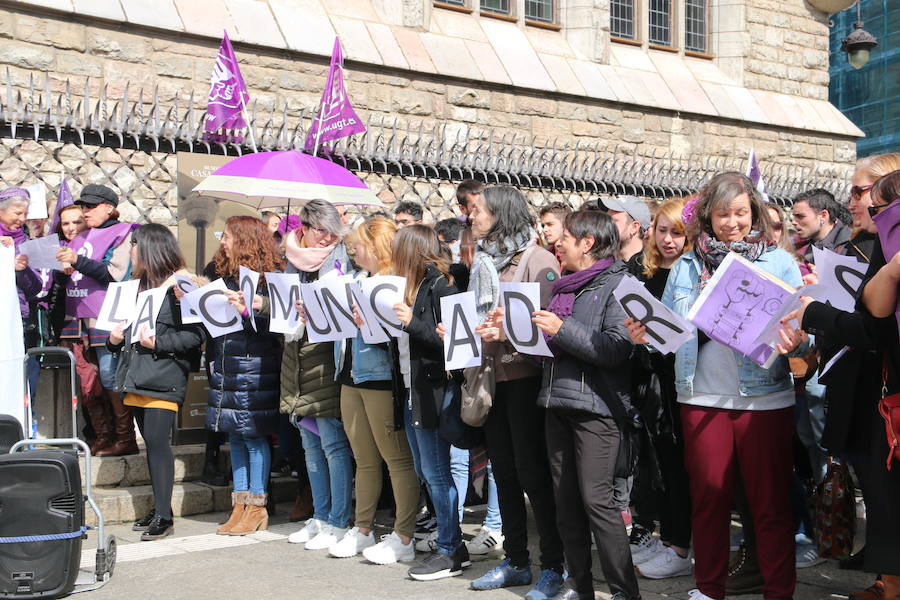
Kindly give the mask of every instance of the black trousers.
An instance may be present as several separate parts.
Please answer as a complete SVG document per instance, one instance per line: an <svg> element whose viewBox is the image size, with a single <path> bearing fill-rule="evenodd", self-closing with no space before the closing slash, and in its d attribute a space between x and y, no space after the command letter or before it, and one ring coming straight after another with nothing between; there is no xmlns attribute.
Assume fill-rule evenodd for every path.
<svg viewBox="0 0 900 600"><path fill-rule="evenodd" d="M629 599L639 599L640 593L629 547L629 539L620 513L613 500L613 481L620 434L614 421L585 411L552 409L546 414L546 439L556 501L558 506L557 519L564 546L566 563L570 576L569 585L580 594L593 592L591 569L591 532L596 540L601 567L613 595L620 593Z"/></svg>
<svg viewBox="0 0 900 600"><path fill-rule="evenodd" d="M154 506L156 513L165 519L172 519L171 503L174 484L174 459L170 441L170 437L177 412L165 409L132 407L133 412L146 447L148 465L154 497Z"/></svg>
<svg viewBox="0 0 900 600"><path fill-rule="evenodd" d="M665 489L659 496L660 537L664 541L681 548L689 548L691 544L691 506L689 482L685 464L685 451L679 409L677 405L672 408L675 434L664 434L653 438Z"/></svg>
<svg viewBox="0 0 900 600"><path fill-rule="evenodd" d="M538 530L541 568L562 571L563 559L563 547L557 528L556 509L544 438L544 410L537 406L536 400L541 382L539 376L497 383L492 407L484 427L486 445L498 491L498 502L503 522L504 550L513 565L519 567L527 565L529 561L526 506L523 492L528 495Z"/></svg>

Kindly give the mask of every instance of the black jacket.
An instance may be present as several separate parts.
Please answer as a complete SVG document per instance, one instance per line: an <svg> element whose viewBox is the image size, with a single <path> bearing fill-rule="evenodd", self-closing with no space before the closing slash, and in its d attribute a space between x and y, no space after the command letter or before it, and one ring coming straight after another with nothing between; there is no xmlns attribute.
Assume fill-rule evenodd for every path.
<svg viewBox="0 0 900 600"><path fill-rule="evenodd" d="M566 318L553 340L554 345L561 351L555 358L545 361L541 390L537 400L540 405L549 408L580 410L608 417L613 416L604 399L617 397L627 412L630 408L631 371L629 363L633 348L623 320L628 317L611 293L627 270L624 262L617 260L614 264L596 276L577 294L571 317Z"/></svg>
<svg viewBox="0 0 900 600"><path fill-rule="evenodd" d="M141 345L138 339L132 342L130 328L126 329L124 341L116 346L107 340L108 350L119 354L115 388L118 392L133 393L182 404L185 396L189 373L199 369L204 330L198 325L182 325L179 304L171 288L166 294L157 318L155 348L150 350Z"/></svg>
<svg viewBox="0 0 900 600"><path fill-rule="evenodd" d="M412 422L415 427L425 429L436 429L439 425L439 414L442 404L448 377L445 367L442 341L435 331L437 324L442 321L440 302L440 298L458 293L455 283L451 284L434 266L429 265L413 306L413 317L404 330L409 334L410 356L410 402L412 413ZM391 343L391 352L394 357L394 383L399 382L401 390L403 385L402 376L399 371L399 357L396 353L395 344Z"/></svg>

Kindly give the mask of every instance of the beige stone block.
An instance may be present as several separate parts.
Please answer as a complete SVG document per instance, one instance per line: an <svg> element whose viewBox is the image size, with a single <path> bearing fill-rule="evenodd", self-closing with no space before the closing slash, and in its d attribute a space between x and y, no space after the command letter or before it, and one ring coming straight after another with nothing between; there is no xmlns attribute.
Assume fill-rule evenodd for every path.
<svg viewBox="0 0 900 600"><path fill-rule="evenodd" d="M279 25L288 47L294 50L325 56L331 56L335 35L335 31L327 14L319 0L269 0L269 5ZM302 28L296 25L303 23Z"/></svg>
<svg viewBox="0 0 900 600"><path fill-rule="evenodd" d="M6 42L0 43L0 64L4 64L11 65L28 69L41 70L50 70L54 62L52 53L43 48L37 46L27 45L20 42L11 42Z"/></svg>
<svg viewBox="0 0 900 600"><path fill-rule="evenodd" d="M447 86L443 83L426 80L414 80L410 83L414 89L431 92L437 94L444 95L447 91Z"/></svg>
<svg viewBox="0 0 900 600"><path fill-rule="evenodd" d="M82 51L86 50L86 30L85 26L75 23L45 18L39 18L23 14L19 14L16 20L16 31L19 39L26 42L44 45L50 45L58 48Z"/></svg>
<svg viewBox="0 0 900 600"><path fill-rule="evenodd" d="M185 31L185 27L174 4L173 0L155 0L151 3L144 0L119 0L125 13L126 20L131 23L154 27L171 31Z"/></svg>
<svg viewBox="0 0 900 600"><path fill-rule="evenodd" d="M651 52L650 56L669 91L683 110L685 111L716 116L718 112L703 88L694 76L693 73L679 56L667 53L657 52Z"/></svg>
<svg viewBox="0 0 900 600"><path fill-rule="evenodd" d="M440 74L481 81L483 77L469 52L464 40L432 33L420 33L422 43L427 50L432 62Z"/></svg>
<svg viewBox="0 0 900 600"><path fill-rule="evenodd" d="M515 111L515 98L512 94L494 91L491 96L491 110L498 112L503 112L507 113Z"/></svg>
<svg viewBox="0 0 900 600"><path fill-rule="evenodd" d="M468 87L463 87L448 85L446 88L447 101L451 104L455 105L480 108L491 108L491 94L484 90L479 90Z"/></svg>
<svg viewBox="0 0 900 600"><path fill-rule="evenodd" d="M598 107L588 107L587 112L587 121L594 123L599 123L620 124L623 117L622 111L614 108Z"/></svg>
<svg viewBox="0 0 900 600"><path fill-rule="evenodd" d="M421 39L419 33L402 27L393 27L392 29L395 37L411 69L427 73L438 73L432 60Z"/></svg>
<svg viewBox="0 0 900 600"><path fill-rule="evenodd" d="M478 119L478 112L475 108L456 106L452 106L450 109L450 116L451 120L456 121L472 123L476 122Z"/></svg>
<svg viewBox="0 0 900 600"><path fill-rule="evenodd" d="M437 9L432 11L431 18L443 34L448 36L477 42L488 43L488 39L480 25L480 21L471 15L463 14L448 10L441 10Z"/></svg>
<svg viewBox="0 0 900 600"><path fill-rule="evenodd" d="M373 41L385 65L405 69L409 68L409 64L405 58L403 53L392 32L391 28L386 25L378 23L367 23L366 25Z"/></svg>
<svg viewBox="0 0 900 600"><path fill-rule="evenodd" d="M155 64L157 71L160 75L171 77L187 79L192 79L194 75L194 62L191 58L171 55L159 57L155 60Z"/></svg>
<svg viewBox="0 0 900 600"><path fill-rule="evenodd" d="M649 53L639 48L620 44L611 44L611 54L615 59L616 65L630 69L637 69L652 72L656 72L656 68L649 56Z"/></svg>
<svg viewBox="0 0 900 600"><path fill-rule="evenodd" d="M536 118L532 120L532 134L537 137L551 139L563 138L572 134L573 126L572 122L568 120L556 119Z"/></svg>
<svg viewBox="0 0 900 600"><path fill-rule="evenodd" d="M588 122L580 124L572 130L573 135L577 137L586 137L609 140L619 139L621 135L621 128L613 125L608 125Z"/></svg>
<svg viewBox="0 0 900 600"><path fill-rule="evenodd" d="M118 486L125 476L125 462L124 457L92 457L91 462L91 480L92 486ZM82 481L86 483L85 472L85 460L81 456L79 460Z"/></svg>
<svg viewBox="0 0 900 600"><path fill-rule="evenodd" d="M323 5L327 12L332 16L360 19L372 22L379 22L381 21L370 0L346 0L334 1L324 0Z"/></svg>
<svg viewBox="0 0 900 600"><path fill-rule="evenodd" d="M260 0L224 0L224 4L231 16L236 28L234 39L240 41L244 41L274 48L284 48L288 47L279 27L267 2Z"/></svg>
<svg viewBox="0 0 900 600"><path fill-rule="evenodd" d="M555 83L557 91L568 94L579 95L585 95L585 89L565 58L548 54L538 54L541 61Z"/></svg>
<svg viewBox="0 0 900 600"><path fill-rule="evenodd" d="M89 51L93 54L99 55L118 60L135 63L140 63L146 61L147 51L147 40L140 36L124 34L105 30L88 30L88 41Z"/></svg>
<svg viewBox="0 0 900 600"><path fill-rule="evenodd" d="M392 94L392 102L391 107L393 112L404 114L418 115L422 116L431 114L433 109L430 94L426 92L422 92L415 90L394 90Z"/></svg>
<svg viewBox="0 0 900 600"><path fill-rule="evenodd" d="M97 59L83 55L73 55L65 53L59 53L56 58L56 70L61 74L67 74L85 76L95 78L102 77L103 71L103 66L99 63Z"/></svg>
<svg viewBox="0 0 900 600"><path fill-rule="evenodd" d="M193 0L173 0L177 10L187 31L214 38L221 39L224 31L228 32L230 38L234 40L239 39L236 25L229 12L222 3L218 3L214 10L208 3Z"/></svg>
<svg viewBox="0 0 900 600"><path fill-rule="evenodd" d="M75 12L85 15L98 17L116 21L125 21L125 15L118 0L73 0L73 4Z"/></svg>
<svg viewBox="0 0 900 600"><path fill-rule="evenodd" d="M74 10L71 0L18 0L22 4L31 5L39 7L50 8L56 10L67 12L73 12Z"/></svg>
<svg viewBox="0 0 900 600"><path fill-rule="evenodd" d="M587 113L588 107L582 104L578 104L571 102L563 101L559 101L557 107L557 116L562 119L569 119L579 121L585 121L587 118Z"/></svg>
<svg viewBox="0 0 900 600"><path fill-rule="evenodd" d="M555 84L546 71L533 48L523 32L514 24L496 20L482 19L481 25L513 84L520 87L547 90L555 90Z"/></svg>
<svg viewBox="0 0 900 600"><path fill-rule="evenodd" d="M277 71L254 67L246 67L241 70L247 86L252 89L267 91L276 91L278 88L279 74Z"/></svg>
<svg viewBox="0 0 900 600"><path fill-rule="evenodd" d="M527 115L552 116L556 116L556 100L532 96L521 95L514 98L515 102L516 112Z"/></svg>
<svg viewBox="0 0 900 600"><path fill-rule="evenodd" d="M538 54L550 54L558 57L573 58L577 58L577 54L566 40L566 37L555 31L550 31L538 28L528 27L525 30L526 36Z"/></svg>
<svg viewBox="0 0 900 600"><path fill-rule="evenodd" d="M331 20L343 46L345 58L379 65L384 63L370 36L364 21L345 17L332 16Z"/></svg>

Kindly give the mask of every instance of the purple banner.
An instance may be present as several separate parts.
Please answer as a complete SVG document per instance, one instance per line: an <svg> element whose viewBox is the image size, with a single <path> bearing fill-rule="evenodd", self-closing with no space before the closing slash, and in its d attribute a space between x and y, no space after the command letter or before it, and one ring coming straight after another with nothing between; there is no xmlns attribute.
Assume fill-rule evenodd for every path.
<svg viewBox="0 0 900 600"><path fill-rule="evenodd" d="M328 74L320 103L318 115L315 117L305 140L304 150L308 152L314 152L321 143L367 131L365 125L355 112L347 96L343 76L343 57L339 38L336 38Z"/></svg>
<svg viewBox="0 0 900 600"><path fill-rule="evenodd" d="M688 314L688 320L714 340L747 356L761 365L765 365L775 351L773 347L755 342L781 306L795 291L790 286L758 268L734 253L730 253L716 271Z"/></svg>
<svg viewBox="0 0 900 600"><path fill-rule="evenodd" d="M211 141L224 141L227 137L225 131L230 130L242 129L246 127L242 112L249 98L248 92L240 71L238 63L226 31L223 36L218 56L213 66L207 111L208 115L205 125L207 139Z"/></svg>
<svg viewBox="0 0 900 600"><path fill-rule="evenodd" d="M75 271L69 278L66 291L66 315L82 318L94 318L98 316L106 293L106 286L102 285L92 278ZM108 250L121 244L137 225L120 223L101 229L92 228L85 231L68 243L69 247L79 255L102 262Z"/></svg>
<svg viewBox="0 0 900 600"><path fill-rule="evenodd" d="M900 250L900 199L895 199L892 203L873 218L873 220L876 226L880 243L882 248L885 260L889 263ZM900 328L900 299L899 298L894 315Z"/></svg>

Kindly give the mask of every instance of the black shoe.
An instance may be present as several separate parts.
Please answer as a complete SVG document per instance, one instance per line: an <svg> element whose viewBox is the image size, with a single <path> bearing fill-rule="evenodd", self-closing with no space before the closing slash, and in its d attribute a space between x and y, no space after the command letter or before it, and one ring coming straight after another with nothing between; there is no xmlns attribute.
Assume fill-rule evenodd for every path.
<svg viewBox="0 0 900 600"><path fill-rule="evenodd" d="M762 594L764 582L756 559L746 547L742 546L733 558L729 568L726 583L726 595Z"/></svg>
<svg viewBox="0 0 900 600"><path fill-rule="evenodd" d="M864 561L865 551L865 547L848 558L839 561L839 569L844 570L862 570Z"/></svg>
<svg viewBox="0 0 900 600"><path fill-rule="evenodd" d="M155 508L152 508L148 514L143 517L138 519L134 522L132 527L132 531L146 531L149 527L152 521L155 516Z"/></svg>
<svg viewBox="0 0 900 600"><path fill-rule="evenodd" d="M173 520L169 519L164 519L157 514L150 523L148 528L141 536L141 541L153 541L173 534L174 530L173 524Z"/></svg>
<svg viewBox="0 0 900 600"><path fill-rule="evenodd" d="M471 566L471 562L468 550L466 545L463 541L458 547L454 555L454 559L456 559L459 563L462 568L466 568Z"/></svg>
<svg viewBox="0 0 900 600"><path fill-rule="evenodd" d="M595 596L593 591L584 593L578 592L571 588L568 584L564 584L563 586L556 595L552 597L552 600L593 600ZM628 600L621 592L613 596L611 600Z"/></svg>
<svg viewBox="0 0 900 600"><path fill-rule="evenodd" d="M431 581L459 575L462 573L462 566L458 557L459 550L453 557L436 551L427 556L424 560L408 570L408 576L414 580L423 581Z"/></svg>

